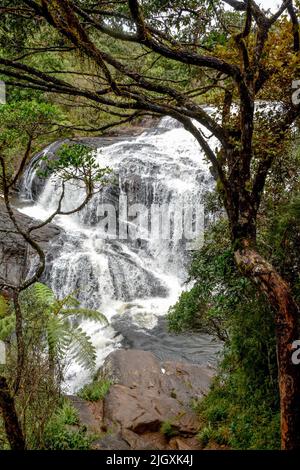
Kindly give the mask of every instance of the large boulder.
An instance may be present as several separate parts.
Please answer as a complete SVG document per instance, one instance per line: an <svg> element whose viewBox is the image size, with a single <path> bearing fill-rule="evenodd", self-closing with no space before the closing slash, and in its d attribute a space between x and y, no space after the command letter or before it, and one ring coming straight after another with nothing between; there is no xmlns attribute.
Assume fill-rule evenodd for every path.
<svg viewBox="0 0 300 470"><path fill-rule="evenodd" d="M164 394L168 395L176 393L177 399L183 401L188 399L199 398L205 394L209 388L214 372L212 368L197 364L186 363L173 361L161 361L150 352L134 349L125 350L121 349L113 352L108 356L101 370L116 384L120 384L131 389L141 388L147 390L156 389L160 389Z"/></svg>
<svg viewBox="0 0 300 470"><path fill-rule="evenodd" d="M16 230L7 212L4 202L0 198L0 280L4 283L17 286L25 279L36 253L24 239ZM50 242L60 234L61 230L54 225L50 224L40 229L32 232L32 238L37 242L46 253ZM31 218L14 210L16 220L19 226L22 230L26 231L34 222Z"/></svg>
<svg viewBox="0 0 300 470"><path fill-rule="evenodd" d="M113 383L108 394L104 399L103 414L103 424L117 439L112 440L117 447L110 449L119 450L128 445L133 449L186 449L197 448L197 441L195 437L199 428L198 418L191 405L193 399L200 399L208 390L214 373L212 369L199 365L167 361L162 363L150 352L139 350L117 350L110 354L100 372L111 379ZM99 440L96 445L98 449L108 448L108 442ZM163 427L171 427L170 432L163 432Z"/></svg>

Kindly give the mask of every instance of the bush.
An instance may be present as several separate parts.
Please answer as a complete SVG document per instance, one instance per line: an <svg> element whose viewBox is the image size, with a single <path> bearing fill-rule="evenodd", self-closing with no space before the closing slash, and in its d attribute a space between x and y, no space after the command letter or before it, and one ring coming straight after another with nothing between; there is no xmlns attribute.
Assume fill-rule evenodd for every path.
<svg viewBox="0 0 300 470"><path fill-rule="evenodd" d="M207 445L212 442L225 444L235 449L280 449L279 397L277 375L275 334L273 322L273 313L262 298L257 297L251 300L246 298L244 304L238 305L229 323L230 341L224 346L223 359L219 367L219 373L208 395L195 407L201 419L202 425L199 436L202 445Z"/></svg>
<svg viewBox="0 0 300 470"><path fill-rule="evenodd" d="M202 421L202 425L198 437L204 448L210 443L224 444L235 449L256 449L265 450L280 449L280 425L279 412L277 407L270 408L270 400L261 401L254 394L251 399L250 392L248 395L241 387L240 391L236 383L230 379L223 384L218 377L209 394L200 402L196 408ZM241 397L245 395L244 399Z"/></svg>
<svg viewBox="0 0 300 470"><path fill-rule="evenodd" d="M161 433L168 438L170 438L178 434L178 432L174 425L169 421L166 421L162 423L160 430Z"/></svg>
<svg viewBox="0 0 300 470"><path fill-rule="evenodd" d="M61 407L60 407L49 421L46 427L44 437L44 448L48 450L90 450L93 437L87 435L86 428L78 426L78 414L74 407L69 402L64 401ZM72 425L75 428L71 428Z"/></svg>
<svg viewBox="0 0 300 470"><path fill-rule="evenodd" d="M209 424L209 425L202 428L197 437L200 443L203 448L207 447L209 443L221 445L219 446L227 446L228 444L227 429L225 428L220 427L215 429Z"/></svg>
<svg viewBox="0 0 300 470"><path fill-rule="evenodd" d="M63 406L59 410L56 416L57 416L58 420L67 425L73 426L78 425L79 421L79 419L78 412L68 400L67 400L63 402Z"/></svg>

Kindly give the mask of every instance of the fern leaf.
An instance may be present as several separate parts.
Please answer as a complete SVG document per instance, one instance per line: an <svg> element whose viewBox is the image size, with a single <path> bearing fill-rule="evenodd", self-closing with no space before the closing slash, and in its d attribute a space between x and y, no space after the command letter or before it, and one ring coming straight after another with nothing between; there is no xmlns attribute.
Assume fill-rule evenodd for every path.
<svg viewBox="0 0 300 470"><path fill-rule="evenodd" d="M80 327L73 328L70 330L72 341L72 345L70 351L71 356L74 361L76 361L78 365L91 371L93 371L95 367L96 361L96 350L91 340L91 337Z"/></svg>
<svg viewBox="0 0 300 470"><path fill-rule="evenodd" d="M47 339L49 348L58 356L62 356L70 345L71 341L70 333L68 328L64 321L60 317L56 316L49 316L46 329L47 331Z"/></svg>
<svg viewBox="0 0 300 470"><path fill-rule="evenodd" d="M9 315L3 318L0 318L0 340L3 341L7 340L12 334L15 330L15 316L13 315Z"/></svg>
<svg viewBox="0 0 300 470"><path fill-rule="evenodd" d="M44 304L50 305L54 303L55 301L55 297L53 291L47 286L41 283L35 283L33 287L36 298L38 301Z"/></svg>
<svg viewBox="0 0 300 470"><path fill-rule="evenodd" d="M55 299L55 301L52 306L53 313L56 315L60 314L64 308L68 307L73 308L79 307L80 303L76 298L74 298L72 294L68 295L62 299Z"/></svg>
<svg viewBox="0 0 300 470"><path fill-rule="evenodd" d="M89 320L97 322L104 324L108 324L108 321L104 314L98 311L93 310L84 308L72 308L74 309L68 308L70 309L66 309L62 310L61 314L62 314L66 317L76 315L80 316L86 320Z"/></svg>

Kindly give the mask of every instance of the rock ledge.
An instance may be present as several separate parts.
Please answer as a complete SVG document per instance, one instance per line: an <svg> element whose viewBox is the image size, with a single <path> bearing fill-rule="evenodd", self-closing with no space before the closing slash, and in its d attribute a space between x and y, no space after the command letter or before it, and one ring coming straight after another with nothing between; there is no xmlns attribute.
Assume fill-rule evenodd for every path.
<svg viewBox="0 0 300 470"><path fill-rule="evenodd" d="M100 450L149 449L154 450L177 449L184 450L200 448L197 442L196 436L199 426L198 418L191 406L192 400L201 398L208 391L214 372L211 368L199 365L167 361L161 363L150 351L132 350L116 350L108 356L100 372L111 379L113 383L108 394L104 399L102 413L98 414L99 425L99 429L107 431L104 437L95 442L94 447ZM73 400L74 405L80 412L81 417L91 416L85 420L81 423L95 431L95 418L91 412L91 405ZM168 428L171 424L171 433L164 434L160 428L167 423ZM88 408L90 412L84 412L84 407Z"/></svg>

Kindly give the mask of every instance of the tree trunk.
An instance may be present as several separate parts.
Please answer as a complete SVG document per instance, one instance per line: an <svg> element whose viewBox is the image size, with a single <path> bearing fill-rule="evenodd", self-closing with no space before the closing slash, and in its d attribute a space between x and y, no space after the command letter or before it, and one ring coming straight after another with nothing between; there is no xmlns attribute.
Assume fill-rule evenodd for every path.
<svg viewBox="0 0 300 470"><path fill-rule="evenodd" d="M242 273L255 282L261 292L265 294L276 313L275 318L277 345L277 350L279 377L279 386L281 410L281 431L282 449L287 450L296 449L300 449L300 365L293 364L292 358L293 352L293 342L300 339L299 330L299 308L294 300L288 285L271 264L266 261L256 250L255 246L248 240L244 240L239 244L240 248L235 251L235 259L238 266Z"/></svg>
<svg viewBox="0 0 300 470"><path fill-rule="evenodd" d="M13 293L13 298L14 308L16 320L16 327L17 349L17 365L16 378L14 387L15 389L15 393L17 393L19 389L21 382L23 371L24 362L25 356L25 348L23 332L23 316L21 307L19 301L19 293L16 289Z"/></svg>
<svg viewBox="0 0 300 470"><path fill-rule="evenodd" d="M49 374L51 378L53 385L55 382L55 377L56 367L55 369L56 361L55 352L48 338L48 358L49 370Z"/></svg>
<svg viewBox="0 0 300 470"><path fill-rule="evenodd" d="M18 418L15 407L14 399L11 394L5 377L0 376L0 407L3 417L6 434L12 450L25 450L25 442L23 434Z"/></svg>

